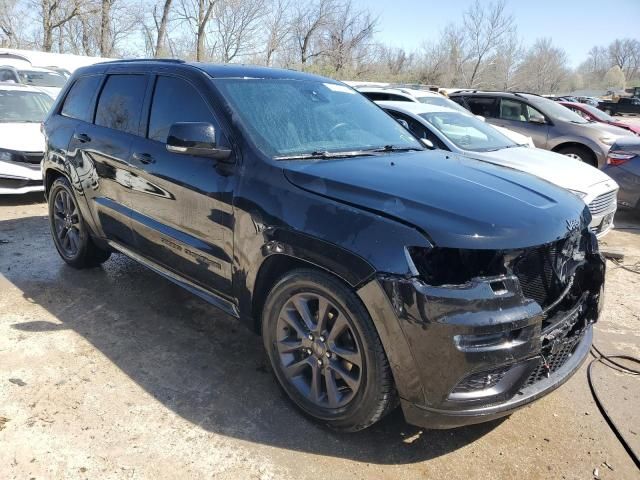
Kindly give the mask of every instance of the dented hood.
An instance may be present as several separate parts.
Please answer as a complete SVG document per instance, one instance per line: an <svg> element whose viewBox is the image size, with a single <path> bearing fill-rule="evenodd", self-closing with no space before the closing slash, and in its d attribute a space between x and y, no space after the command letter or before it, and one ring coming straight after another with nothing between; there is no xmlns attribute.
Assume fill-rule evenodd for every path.
<svg viewBox="0 0 640 480"><path fill-rule="evenodd" d="M547 243L566 236L572 223L576 220L589 223L590 216L583 202L571 193L526 173L453 154L446 154L440 151L423 151L366 157L312 161L283 161L285 176L295 185L310 192L410 224L427 235L437 246L457 248L502 249L520 248Z"/></svg>

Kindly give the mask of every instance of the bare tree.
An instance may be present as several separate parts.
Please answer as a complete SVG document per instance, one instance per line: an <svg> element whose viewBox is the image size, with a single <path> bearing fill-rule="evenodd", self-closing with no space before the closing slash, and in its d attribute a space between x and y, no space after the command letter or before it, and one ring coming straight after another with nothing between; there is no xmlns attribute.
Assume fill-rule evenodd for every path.
<svg viewBox="0 0 640 480"><path fill-rule="evenodd" d="M196 38L196 60L201 61L205 59L205 43L210 19L218 0L181 0L180 5L180 13L181 19L189 23L194 30Z"/></svg>
<svg viewBox="0 0 640 480"><path fill-rule="evenodd" d="M514 18L505 12L505 0L499 0L494 4L482 4L477 0L464 14L463 22L468 40L468 60L471 64L466 86L473 87L481 83L479 79L485 59L498 49L503 43L506 37L514 31Z"/></svg>
<svg viewBox="0 0 640 480"><path fill-rule="evenodd" d="M323 54L324 50L315 47L319 46L322 42L320 36L325 30L332 18L335 7L335 0L314 0L309 3L300 2L297 7L292 26L292 30L293 40L298 54L299 62L302 66L306 65L310 59L317 57Z"/></svg>
<svg viewBox="0 0 640 480"><path fill-rule="evenodd" d="M157 29L157 36L155 49L154 53L154 57L161 57L164 51L164 44L167 30L167 26L169 19L169 15L171 8L172 0L164 0L163 4L162 13ZM155 18L155 10L154 13L154 20Z"/></svg>
<svg viewBox="0 0 640 480"><path fill-rule="evenodd" d="M278 50L282 47L291 31L291 20L287 12L291 5L290 0L273 0L270 6L269 11L265 17L264 26L266 30L266 36L265 57L264 61L266 66L271 66L273 62L274 56Z"/></svg>
<svg viewBox="0 0 640 480"><path fill-rule="evenodd" d="M16 42L16 38L17 34L14 23L16 3L15 0L3 0L0 4L0 46L7 47L12 47Z"/></svg>
<svg viewBox="0 0 640 480"><path fill-rule="evenodd" d="M618 66L625 75L625 77L629 79L637 76L640 65L640 41L633 39L617 39L608 46L608 54L611 60L612 66Z"/></svg>
<svg viewBox="0 0 640 480"><path fill-rule="evenodd" d="M377 21L368 11L355 10L351 0L346 0L341 4L337 6L332 20L327 26L326 46L324 50L329 64L334 74L338 74L347 66L355 63L355 55L364 53L360 47L372 39Z"/></svg>
<svg viewBox="0 0 640 480"><path fill-rule="evenodd" d="M64 1L66 0L38 0L37 6L39 11L43 32L42 47L45 52L51 52L53 45L54 32L79 14L81 9L80 0Z"/></svg>
<svg viewBox="0 0 640 480"><path fill-rule="evenodd" d="M524 55L524 51L520 40L514 32L509 37L503 44L501 48L489 58L487 70L484 82L487 87L503 90L510 90L517 88L516 77L516 73Z"/></svg>
<svg viewBox="0 0 640 480"><path fill-rule="evenodd" d="M553 46L551 39L547 38L537 40L531 49L526 54L516 74L518 83L522 88L535 93L553 93L558 91L562 84L567 79L569 72L567 65L567 57L566 53L563 49Z"/></svg>
<svg viewBox="0 0 640 480"><path fill-rule="evenodd" d="M264 5L264 0L220 0L215 9L215 23L217 27L217 33L219 57L223 63L228 63L234 60L237 56L247 54L254 46L254 40L258 38L258 32L260 28L259 21L263 15Z"/></svg>

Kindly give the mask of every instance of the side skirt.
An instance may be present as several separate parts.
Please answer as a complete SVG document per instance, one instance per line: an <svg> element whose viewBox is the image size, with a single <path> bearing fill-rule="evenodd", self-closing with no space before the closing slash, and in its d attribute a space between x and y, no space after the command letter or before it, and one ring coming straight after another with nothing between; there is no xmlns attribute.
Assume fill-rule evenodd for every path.
<svg viewBox="0 0 640 480"><path fill-rule="evenodd" d="M240 318L237 306L231 302L201 287L179 275L134 252L117 242L113 241L107 241L108 245L115 250L129 257L142 265L159 274L176 284L235 318Z"/></svg>

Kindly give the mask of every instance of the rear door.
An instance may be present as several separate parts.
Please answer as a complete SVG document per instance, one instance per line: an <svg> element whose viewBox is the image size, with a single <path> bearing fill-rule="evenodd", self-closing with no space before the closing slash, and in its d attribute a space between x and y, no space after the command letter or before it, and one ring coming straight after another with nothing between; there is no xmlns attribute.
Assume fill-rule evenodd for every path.
<svg viewBox="0 0 640 480"><path fill-rule="evenodd" d="M146 257L209 290L227 298L231 297L231 273L233 250L233 219L232 199L236 178L234 165L219 164L213 159L170 152L165 148L169 127L176 122L209 122L216 128L218 145L229 147L229 143L224 135L208 102L191 81L180 76L161 74L156 77L147 118L147 138L136 138L132 145L130 161L135 168L132 181L132 207L135 212L132 221L138 251Z"/></svg>
<svg viewBox="0 0 640 480"><path fill-rule="evenodd" d="M530 105L522 101L510 98L499 98L499 113L497 121L492 121L491 123L531 137L536 147L541 148L546 148L549 129L549 125L544 115Z"/></svg>
<svg viewBox="0 0 640 480"><path fill-rule="evenodd" d="M139 74L111 74L104 78L97 101L94 124L83 121L78 123L69 147L70 152L75 152L79 176L83 178L84 190L100 235L127 246L133 246L133 237L130 226L130 211L128 198L131 187L131 167L128 162L132 140L139 134L141 112L149 75Z"/></svg>

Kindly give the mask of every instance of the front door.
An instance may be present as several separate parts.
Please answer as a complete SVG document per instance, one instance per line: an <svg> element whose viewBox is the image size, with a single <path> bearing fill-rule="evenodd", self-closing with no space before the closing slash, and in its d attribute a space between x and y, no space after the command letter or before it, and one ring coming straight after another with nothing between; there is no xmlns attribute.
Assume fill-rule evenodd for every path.
<svg viewBox="0 0 640 480"><path fill-rule="evenodd" d="M220 145L228 145L210 108L195 87L184 78L166 75L156 76L150 108L146 138L137 138L132 145L129 162L134 166L131 179L132 227L136 239L137 251L158 264L221 296L231 298L231 269L233 261L233 219L232 198L236 178L234 166L218 164L214 159L169 152L166 148L167 135L171 124L179 122L208 122L214 125Z"/></svg>
<svg viewBox="0 0 640 480"><path fill-rule="evenodd" d="M548 122L543 114L534 108L527 104L518 100L501 98L499 108L499 114L498 118L492 121L493 124L503 127L532 138L534 145L538 148L547 148L549 126Z"/></svg>

